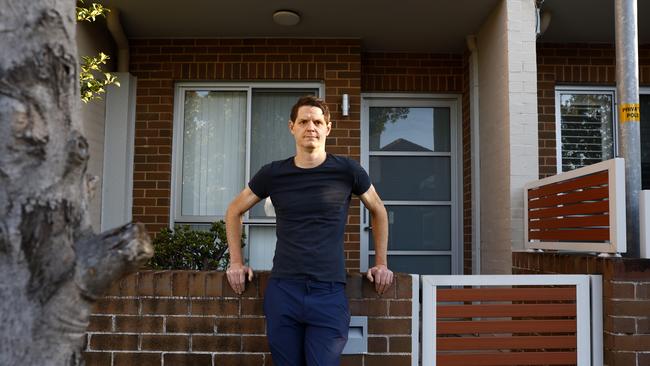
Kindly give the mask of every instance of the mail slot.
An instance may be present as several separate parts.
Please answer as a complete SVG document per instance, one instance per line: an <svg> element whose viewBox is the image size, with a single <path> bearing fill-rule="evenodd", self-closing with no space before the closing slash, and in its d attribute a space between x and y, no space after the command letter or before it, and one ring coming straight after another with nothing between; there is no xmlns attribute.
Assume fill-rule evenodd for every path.
<svg viewBox="0 0 650 366"><path fill-rule="evenodd" d="M343 354L360 354L367 353L367 343L368 333L367 316L352 316L350 321L348 337L348 340L343 350Z"/></svg>

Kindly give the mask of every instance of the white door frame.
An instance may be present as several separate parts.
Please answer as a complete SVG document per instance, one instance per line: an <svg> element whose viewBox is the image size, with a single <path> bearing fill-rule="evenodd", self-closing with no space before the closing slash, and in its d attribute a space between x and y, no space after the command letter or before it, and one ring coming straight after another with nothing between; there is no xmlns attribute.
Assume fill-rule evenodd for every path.
<svg viewBox="0 0 650 366"><path fill-rule="evenodd" d="M369 107L387 105L399 107L450 107L451 177L451 248L451 274L463 274L463 224L462 165L462 115L461 94L428 94L394 93L361 93L361 134L360 138L361 164L368 172L369 168ZM365 207L361 203L359 212L361 217L360 232L360 271L367 271L369 263L369 237L364 232L364 228L368 223L368 217Z"/></svg>

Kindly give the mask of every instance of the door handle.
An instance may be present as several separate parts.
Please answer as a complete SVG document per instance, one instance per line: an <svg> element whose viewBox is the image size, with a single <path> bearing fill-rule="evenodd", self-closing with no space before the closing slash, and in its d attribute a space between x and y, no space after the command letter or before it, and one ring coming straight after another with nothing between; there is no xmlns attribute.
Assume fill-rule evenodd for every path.
<svg viewBox="0 0 650 366"><path fill-rule="evenodd" d="M367 232L372 230L372 226L365 226L363 230Z"/></svg>

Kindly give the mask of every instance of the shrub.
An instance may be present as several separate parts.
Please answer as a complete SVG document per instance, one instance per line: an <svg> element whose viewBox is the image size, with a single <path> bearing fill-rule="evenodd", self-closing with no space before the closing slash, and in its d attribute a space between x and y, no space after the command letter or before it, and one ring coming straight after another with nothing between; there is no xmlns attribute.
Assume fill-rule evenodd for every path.
<svg viewBox="0 0 650 366"><path fill-rule="evenodd" d="M153 269L180 269L203 270L218 270L227 268L230 259L229 255L224 220L211 223L210 231L194 230L186 225L176 226L173 231L166 227L153 239L154 255L147 265ZM242 232L241 248L245 246L245 236Z"/></svg>

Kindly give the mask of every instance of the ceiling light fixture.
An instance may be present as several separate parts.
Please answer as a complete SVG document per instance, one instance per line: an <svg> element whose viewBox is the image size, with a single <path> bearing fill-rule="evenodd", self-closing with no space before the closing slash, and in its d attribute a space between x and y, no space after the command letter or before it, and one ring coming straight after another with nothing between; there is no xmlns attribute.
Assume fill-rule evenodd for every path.
<svg viewBox="0 0 650 366"><path fill-rule="evenodd" d="M273 13L273 21L277 24L285 26L294 26L300 22L300 15L296 12L289 10L279 10Z"/></svg>

